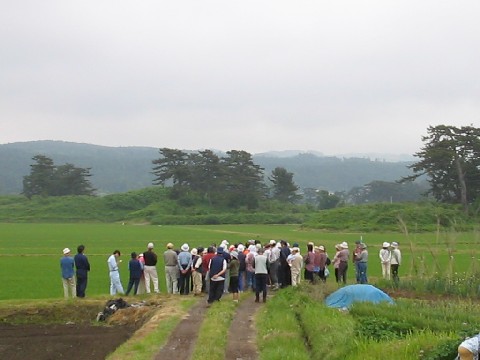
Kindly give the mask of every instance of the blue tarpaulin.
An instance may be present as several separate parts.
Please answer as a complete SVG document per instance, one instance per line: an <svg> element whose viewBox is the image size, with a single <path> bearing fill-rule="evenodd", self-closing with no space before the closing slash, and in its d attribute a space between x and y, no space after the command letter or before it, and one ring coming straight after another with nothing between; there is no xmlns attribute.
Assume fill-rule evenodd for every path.
<svg viewBox="0 0 480 360"><path fill-rule="evenodd" d="M348 308L355 302L366 302L377 303L385 301L393 304L395 302L388 295L379 289L371 285L365 284L357 284L343 287L328 296L325 300L325 302L328 307L341 308Z"/></svg>

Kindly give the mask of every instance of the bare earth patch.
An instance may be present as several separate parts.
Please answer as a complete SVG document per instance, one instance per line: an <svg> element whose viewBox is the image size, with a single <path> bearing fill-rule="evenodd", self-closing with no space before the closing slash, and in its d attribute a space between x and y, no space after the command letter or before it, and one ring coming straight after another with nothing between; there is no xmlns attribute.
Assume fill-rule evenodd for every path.
<svg viewBox="0 0 480 360"><path fill-rule="evenodd" d="M69 325L51 324L53 325L24 324L18 325L0 324L0 358L12 360L21 359L50 360L56 359L83 360L103 360L111 352L130 337L135 330L134 326L114 326L110 327L73 324Z"/></svg>

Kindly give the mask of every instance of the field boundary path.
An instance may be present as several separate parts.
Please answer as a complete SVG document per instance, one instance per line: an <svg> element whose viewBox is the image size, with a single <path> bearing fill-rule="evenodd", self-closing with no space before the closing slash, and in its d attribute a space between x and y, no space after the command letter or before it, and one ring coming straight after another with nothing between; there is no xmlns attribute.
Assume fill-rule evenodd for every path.
<svg viewBox="0 0 480 360"><path fill-rule="evenodd" d="M254 302L254 296L248 295L242 299L236 308L234 316L227 335L227 343L225 351L225 360L258 360L258 352L256 344L256 338L255 317L257 312L264 305ZM190 360L194 351L201 326L205 318L207 307L205 303L202 299L190 309L188 313L179 323L171 333L166 343L156 354L154 358L156 360L174 359L179 360ZM223 301L232 301L224 299Z"/></svg>
<svg viewBox="0 0 480 360"><path fill-rule="evenodd" d="M255 317L258 310L263 306L254 302L254 296L249 296L240 302L235 315L229 329L227 337L227 344L225 356L225 360L254 360L258 359L258 352L256 342L256 336Z"/></svg>
<svg viewBox="0 0 480 360"><path fill-rule="evenodd" d="M170 335L165 345L157 353L154 359L157 360L173 359L178 360L186 360L190 359L198 337L200 327L205 317L205 302L200 300L191 308L189 312L178 324Z"/></svg>

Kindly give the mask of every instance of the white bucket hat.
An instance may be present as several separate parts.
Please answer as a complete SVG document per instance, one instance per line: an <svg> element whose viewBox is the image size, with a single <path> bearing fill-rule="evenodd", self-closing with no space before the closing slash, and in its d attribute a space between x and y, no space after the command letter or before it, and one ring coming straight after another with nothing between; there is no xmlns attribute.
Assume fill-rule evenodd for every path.
<svg viewBox="0 0 480 360"><path fill-rule="evenodd" d="M181 248L182 251L189 251L189 245L185 243L185 244L182 245Z"/></svg>
<svg viewBox="0 0 480 360"><path fill-rule="evenodd" d="M386 242L383 242L382 247L385 248L390 246L390 243Z"/></svg>

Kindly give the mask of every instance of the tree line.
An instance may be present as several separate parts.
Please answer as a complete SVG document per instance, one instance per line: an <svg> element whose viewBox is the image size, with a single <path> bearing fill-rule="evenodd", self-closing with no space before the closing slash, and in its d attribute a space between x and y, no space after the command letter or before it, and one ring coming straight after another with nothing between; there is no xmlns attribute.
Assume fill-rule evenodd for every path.
<svg viewBox="0 0 480 360"><path fill-rule="evenodd" d="M293 180L293 174L282 167L276 167L266 178L263 168L253 162L252 155L245 151L230 150L223 157L210 150L191 152L166 148L159 149L159 158L152 161L153 185L170 187L172 197L187 205L202 201L210 205L236 208L244 206L254 210L263 199L273 199L283 202L296 203L301 200L313 203L320 208L328 208L335 207L345 202L354 203L392 199L396 196L404 198L407 193L414 194L414 188L408 184L421 177L426 179L429 185L424 193L440 202L461 204L466 212L473 204L475 209L480 208L480 129L472 126L457 127L444 125L430 126L427 130L427 135L422 137L423 145L420 151L413 155L420 159L408 167L413 171L413 175L400 179L397 184L378 181L374 181L362 187L353 189L348 193L331 193L326 190L310 189L300 190ZM35 195L50 196L77 195L94 195L95 191L90 182L90 168L78 168L71 164L55 165L52 160L43 155L36 155L29 175L25 176L23 182L23 194L28 197Z"/></svg>

